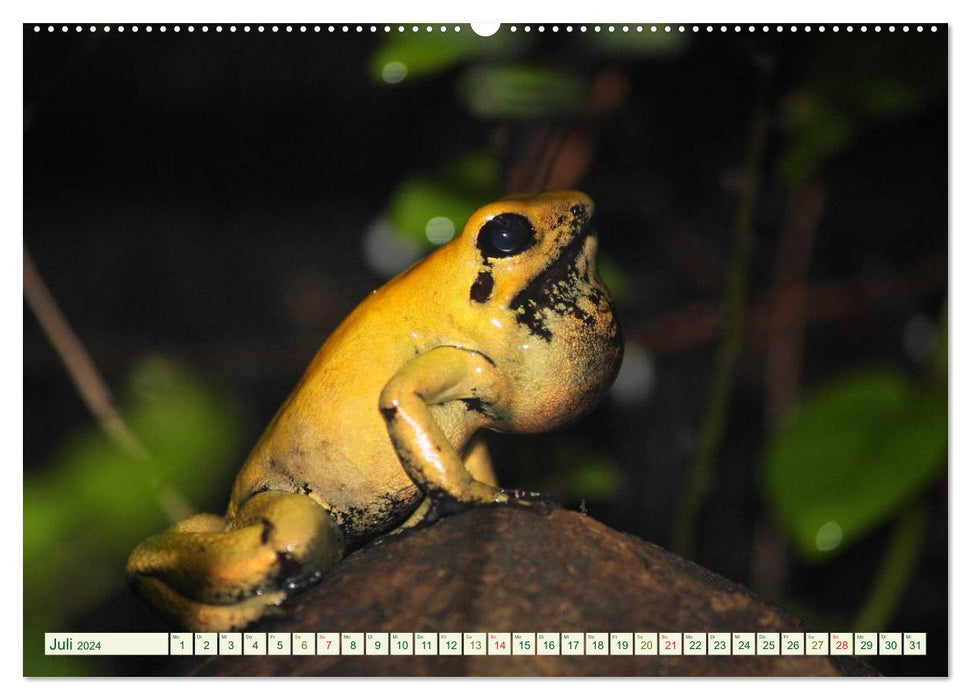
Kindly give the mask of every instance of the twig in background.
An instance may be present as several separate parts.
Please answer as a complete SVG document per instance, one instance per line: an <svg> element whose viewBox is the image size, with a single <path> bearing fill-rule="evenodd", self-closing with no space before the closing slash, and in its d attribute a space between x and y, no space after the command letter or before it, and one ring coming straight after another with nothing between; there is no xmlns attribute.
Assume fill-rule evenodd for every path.
<svg viewBox="0 0 971 700"><path fill-rule="evenodd" d="M151 455L130 429L116 408L110 391L91 358L70 325L38 272L28 251L25 246L23 253L24 294L28 304L40 323L42 329L67 370L70 378L88 409L95 417L106 434L130 456L141 461L148 460ZM164 483L157 483L156 494L160 506L171 522L177 522L193 512L191 505L178 491Z"/></svg>
<svg viewBox="0 0 971 700"><path fill-rule="evenodd" d="M786 220L781 233L775 268L775 291L770 309L770 329L766 338L766 420L771 425L776 424L792 408L800 394L808 289L807 280L813 244L824 206L825 188L822 183L812 181L800 184L791 196Z"/></svg>
<svg viewBox="0 0 971 700"><path fill-rule="evenodd" d="M784 223L780 235L774 270L775 288L768 311L770 325L766 335L765 364L766 422L770 430L792 409L800 395L808 300L808 277L813 245L825 202L825 187L820 181L801 182L791 194ZM750 581L754 590L771 598L778 598L783 591L787 553L785 537L776 525L763 519L756 526L752 544Z"/></svg>
<svg viewBox="0 0 971 700"><path fill-rule="evenodd" d="M929 523L928 509L925 503L919 501L904 510L895 523L882 561L864 605L852 625L852 629L863 632L882 632L888 628L898 608L919 561Z"/></svg>
<svg viewBox="0 0 971 700"><path fill-rule="evenodd" d="M26 247L23 252L24 295L48 339L60 358L86 406L97 419L105 433L130 454L139 459L148 459L148 452L128 427L115 407L111 393L87 352L60 309L37 270Z"/></svg>
<svg viewBox="0 0 971 700"><path fill-rule="evenodd" d="M763 80L753 120L744 169L739 203L734 224L734 237L729 270L725 306L726 323L724 335L718 348L710 395L703 420L699 445L694 459L688 466L675 518L672 543L675 551L689 557L695 550L698 521L709 487L716 458L722 442L736 361L742 348L746 285L749 265L753 220L769 119L764 103L767 72L763 71Z"/></svg>
<svg viewBox="0 0 971 700"><path fill-rule="evenodd" d="M915 300L931 296L947 288L947 255L936 251L917 260L911 267L890 277L876 288L865 276L851 278L814 281L808 284L804 321L811 325L821 325L854 320L885 309L905 308ZM656 315L644 322L625 324L625 334L648 347L658 356L674 354L708 345L721 336L726 326L722 304L692 303L680 306L672 311ZM769 333L776 330L772 323L790 324L788 319L774 319L772 312L775 294L788 293L786 285L753 302L746 310L746 340L751 351L760 351Z"/></svg>
<svg viewBox="0 0 971 700"><path fill-rule="evenodd" d="M510 162L505 176L506 192L511 194L576 188L593 161L596 142L596 121L608 116L622 104L628 94L628 79L623 71L611 68L601 70L593 77L582 114L560 123L520 124L516 125L508 123L503 126L497 142L505 144L505 150L511 150L510 134L515 127L523 129L524 144Z"/></svg>

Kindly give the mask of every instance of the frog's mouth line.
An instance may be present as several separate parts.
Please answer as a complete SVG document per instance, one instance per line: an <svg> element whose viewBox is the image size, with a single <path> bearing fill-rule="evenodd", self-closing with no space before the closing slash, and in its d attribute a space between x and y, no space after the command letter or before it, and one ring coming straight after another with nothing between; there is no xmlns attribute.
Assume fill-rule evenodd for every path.
<svg viewBox="0 0 971 700"><path fill-rule="evenodd" d="M596 235L588 218L556 257L511 300L510 309L516 313L518 322L526 326L530 332L550 342L553 334L546 324L544 311L559 315L572 314L584 320L587 315L576 303L576 292L581 271L579 261L583 255L587 240Z"/></svg>

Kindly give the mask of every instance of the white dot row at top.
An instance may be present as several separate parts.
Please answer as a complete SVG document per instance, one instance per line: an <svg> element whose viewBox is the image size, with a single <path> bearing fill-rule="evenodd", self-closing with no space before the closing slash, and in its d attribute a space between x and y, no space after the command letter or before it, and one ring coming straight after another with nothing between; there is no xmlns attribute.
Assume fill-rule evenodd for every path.
<svg viewBox="0 0 971 700"><path fill-rule="evenodd" d="M513 32L522 31L581 32L660 32L726 33L732 30L736 33L774 32L835 32L896 32L925 31L925 25L882 26L850 25L677 25L528 25L521 26L510 25L508 31ZM443 33L450 31L459 32L463 30L461 26L401 25L268 25L243 26L231 25L172 26L160 25L106 25L100 26L90 25L87 30L94 33L100 29L105 32L163 32L199 31L206 33L212 30L218 33L223 31L264 32L323 32L361 33L368 31L372 33L396 31L400 33L425 31L431 33L437 30ZM59 28L62 33L70 32L72 27L60 24ZM53 33L59 29L53 25L46 25L46 32ZM479 31L474 25L471 30L484 36L494 32ZM34 25L34 33L40 33L45 29L40 25ZM81 25L76 25L72 28L77 32L85 31ZM937 33L938 27L931 24L929 31Z"/></svg>

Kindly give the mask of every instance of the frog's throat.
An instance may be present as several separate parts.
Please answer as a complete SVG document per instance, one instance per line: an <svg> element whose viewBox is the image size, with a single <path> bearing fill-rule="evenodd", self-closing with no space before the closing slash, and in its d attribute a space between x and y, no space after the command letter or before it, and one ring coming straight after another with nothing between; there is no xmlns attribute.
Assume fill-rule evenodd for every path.
<svg viewBox="0 0 971 700"><path fill-rule="evenodd" d="M588 239L594 236L589 220L583 221L567 244L562 247L560 253L527 284L511 301L509 307L516 315L517 322L525 326L529 332L548 342L552 340L552 333L544 320L547 313L562 315L569 313L582 318L585 314L576 302L579 287L593 287L596 283L594 270L585 268L581 261L584 256ZM595 262L592 258L586 264L595 269Z"/></svg>

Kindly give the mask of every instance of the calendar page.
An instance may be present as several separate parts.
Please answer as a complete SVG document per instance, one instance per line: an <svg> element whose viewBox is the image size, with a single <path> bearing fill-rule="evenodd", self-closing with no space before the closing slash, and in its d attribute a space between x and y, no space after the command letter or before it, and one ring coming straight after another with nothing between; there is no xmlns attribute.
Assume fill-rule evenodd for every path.
<svg viewBox="0 0 971 700"><path fill-rule="evenodd" d="M629 8L618 22L446 22L401 10L370 22L275 22L271 5L262 21L148 22L31 21L23 23L23 528L24 676L948 676L949 26L945 23L655 22L647 5Z"/></svg>

